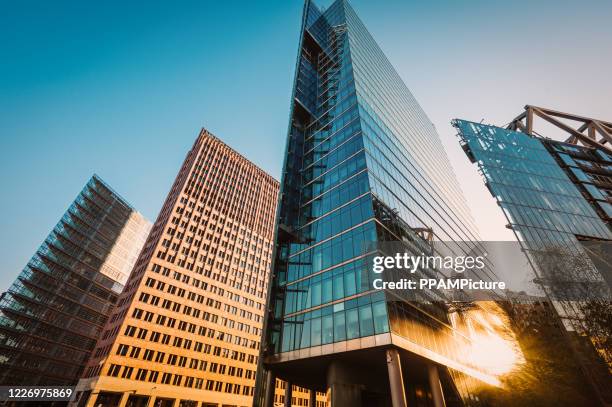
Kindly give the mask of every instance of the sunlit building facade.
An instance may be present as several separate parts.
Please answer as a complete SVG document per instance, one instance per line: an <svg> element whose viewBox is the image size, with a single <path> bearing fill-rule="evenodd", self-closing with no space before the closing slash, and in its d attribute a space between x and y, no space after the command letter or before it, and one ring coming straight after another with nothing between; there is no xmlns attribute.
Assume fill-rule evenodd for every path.
<svg viewBox="0 0 612 407"><path fill-rule="evenodd" d="M275 242L276 246L263 349L255 405L272 406L271 382L276 378L326 393L331 405L377 405L392 399L395 406L435 402L436 406L463 402L468 395L462 386L472 380L495 385L495 378L470 359L471 338L460 333L459 324L440 304L444 299L434 293L412 300L373 288L367 258L378 250L378 242L401 242L417 251L433 242L454 241L465 252L478 250L476 229L435 128L347 1L339 0L323 11L310 1L305 2L295 76ZM476 319L469 324L478 331Z"/></svg>
<svg viewBox="0 0 612 407"><path fill-rule="evenodd" d="M151 223L146 219L98 177L94 174L8 290L0 298L0 385L75 385L81 375L107 319L127 281L132 268L151 228Z"/></svg>
<svg viewBox="0 0 612 407"><path fill-rule="evenodd" d="M246 406L251 405L272 247L272 238L278 191L278 182L207 131L202 130L185 159L133 271L77 388L78 398L74 404L81 406L173 406L177 407Z"/></svg>

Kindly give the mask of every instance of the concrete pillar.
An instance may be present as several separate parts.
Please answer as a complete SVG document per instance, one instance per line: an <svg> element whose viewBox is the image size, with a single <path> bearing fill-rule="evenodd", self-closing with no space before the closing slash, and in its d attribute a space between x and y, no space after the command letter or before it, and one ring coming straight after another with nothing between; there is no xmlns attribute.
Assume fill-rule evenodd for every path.
<svg viewBox="0 0 612 407"><path fill-rule="evenodd" d="M284 398L285 398L284 403L284 407L291 407L292 395L292 383L289 381L287 381L286 384Z"/></svg>
<svg viewBox="0 0 612 407"><path fill-rule="evenodd" d="M130 394L134 394L136 392L124 392L122 395L119 405L119 407L125 407Z"/></svg>
<svg viewBox="0 0 612 407"><path fill-rule="evenodd" d="M316 390L312 389L311 389L309 393L309 402L308 406L311 407L316 407Z"/></svg>
<svg viewBox="0 0 612 407"><path fill-rule="evenodd" d="M275 391L276 375L271 369L266 371L265 384L265 389L264 402L263 407L274 407L274 397Z"/></svg>
<svg viewBox="0 0 612 407"><path fill-rule="evenodd" d="M331 390L331 407L362 407L362 390L364 386L360 384L359 380L355 375L354 369L337 362L332 362L329 367L327 373L327 385L329 390Z"/></svg>
<svg viewBox="0 0 612 407"><path fill-rule="evenodd" d="M445 403L442 386L440 381L438 369L437 365L431 363L428 367L428 375L429 383L433 398L434 407L446 407Z"/></svg>
<svg viewBox="0 0 612 407"><path fill-rule="evenodd" d="M399 352L395 349L388 349L386 352L386 357L389 379L390 388L392 403L392 407L407 407L407 403L405 393Z"/></svg>
<svg viewBox="0 0 612 407"><path fill-rule="evenodd" d="M95 406L95 402L98 394L98 392L96 392L92 391L89 396L89 398L86 403L85 406L86 407L93 407Z"/></svg>

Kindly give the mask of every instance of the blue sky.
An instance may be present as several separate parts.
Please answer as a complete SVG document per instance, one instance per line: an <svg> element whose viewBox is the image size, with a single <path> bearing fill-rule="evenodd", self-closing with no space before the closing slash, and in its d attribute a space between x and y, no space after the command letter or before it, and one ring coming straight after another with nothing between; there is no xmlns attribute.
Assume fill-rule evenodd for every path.
<svg viewBox="0 0 612 407"><path fill-rule="evenodd" d="M216 2L208 1L157 2L127 2L27 1L4 3L0 15L0 172L0 291L9 285L91 175L97 173L153 222L187 151L201 127L205 127L277 178L280 172L302 6L301 0ZM449 121L454 117L503 124L529 103L607 119L612 118L612 83L609 76L612 54L612 3L603 1L575 2L549 0L501 2L473 0L447 1L353 0L354 7L439 130L485 240L510 239L498 209L491 200L475 170L461 153Z"/></svg>

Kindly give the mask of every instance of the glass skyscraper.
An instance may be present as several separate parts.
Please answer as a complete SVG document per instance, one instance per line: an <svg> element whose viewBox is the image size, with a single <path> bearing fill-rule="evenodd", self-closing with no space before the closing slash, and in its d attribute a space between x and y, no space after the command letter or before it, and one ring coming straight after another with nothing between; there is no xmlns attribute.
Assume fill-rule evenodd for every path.
<svg viewBox="0 0 612 407"><path fill-rule="evenodd" d="M393 397L394 405L405 405L406 401L435 400L437 406L443 403L440 387L445 387L447 404L466 395L456 377L495 383L495 379L472 362L467 354L470 338L461 334L436 295L414 301L373 288L367 257L375 252L378 242L402 242L413 247L430 247L432 242L454 241L465 252L478 250L476 229L440 139L433 125L347 1L337 0L324 11L307 0L304 9L292 99L277 224L272 282L268 298L269 312L266 321L256 405L270 405L270 384L275 377L319 391L326 391L333 405L371 405Z"/></svg>
<svg viewBox="0 0 612 407"><path fill-rule="evenodd" d="M98 177L94 174L8 290L0 298L0 385L75 385L92 351L100 333L126 282L139 253L151 228L151 223L146 219Z"/></svg>
<svg viewBox="0 0 612 407"><path fill-rule="evenodd" d="M498 198L502 209L520 241L533 245L557 242L577 245L579 236L603 239L612 239L612 232L604 220L609 217L606 212L611 213L605 186L608 182L605 175L599 175L604 181L597 181L598 171L591 175L587 167L593 167L595 160L602 162L601 171L608 171L606 167L612 163L612 157L606 152L560 142L542 139L520 132L462 120L456 120L452 123L458 129L461 140L469 156L477 162L493 195ZM591 205L582 193L580 184L589 192ZM596 208L603 212L603 219Z"/></svg>
<svg viewBox="0 0 612 407"><path fill-rule="evenodd" d="M600 344L597 335L592 335L592 304L610 304L610 282L609 243L612 238L610 200L612 196L612 155L606 147L588 147L531 135L523 132L462 120L453 120L464 150L471 161L477 163L488 188L497 201L535 272L536 277L566 329L571 349L583 368L583 372L593 386L592 393L604 404L612 402L612 392L609 385L609 370L612 365L612 354L608 346ZM596 263L598 257L605 261Z"/></svg>

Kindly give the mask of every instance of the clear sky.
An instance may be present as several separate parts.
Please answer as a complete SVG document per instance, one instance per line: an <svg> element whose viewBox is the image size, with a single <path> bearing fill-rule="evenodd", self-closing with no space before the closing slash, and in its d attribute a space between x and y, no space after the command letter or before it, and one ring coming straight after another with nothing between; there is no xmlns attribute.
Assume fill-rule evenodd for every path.
<svg viewBox="0 0 612 407"><path fill-rule="evenodd" d="M280 175L302 7L301 0L258 1L104 2L26 0L2 3L0 18L0 170L0 291L9 285L91 175L97 173L153 222L187 151L202 125L276 177ZM439 131L485 240L511 240L499 210L460 149L449 121L456 117L504 125L528 103L611 120L612 116L612 23L612 1L517 0L510 2L475 0L458 1L352 0L352 4Z"/></svg>

